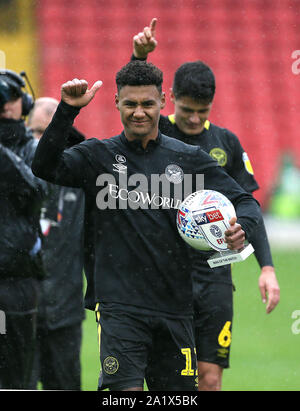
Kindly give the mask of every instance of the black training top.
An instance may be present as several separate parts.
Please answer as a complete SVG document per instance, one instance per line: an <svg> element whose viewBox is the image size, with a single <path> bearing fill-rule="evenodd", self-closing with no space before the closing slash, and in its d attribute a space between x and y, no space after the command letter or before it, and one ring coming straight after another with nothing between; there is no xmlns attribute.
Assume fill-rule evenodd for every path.
<svg viewBox="0 0 300 411"><path fill-rule="evenodd" d="M184 133L177 127L174 115L160 116L159 128L162 133L180 140L188 144L199 146L221 165L231 177L235 179L244 190L251 193L258 189L259 187L254 177L252 168L247 154L241 145L236 135L226 128L219 127L206 120L203 131L196 135L188 135Z"/></svg>
<svg viewBox="0 0 300 411"><path fill-rule="evenodd" d="M150 141L145 150L139 141L129 142L124 133L106 140L90 139L69 149L65 149L68 132L79 110L61 102L51 122L39 143L32 167L35 174L51 182L67 186L82 187L85 191L89 212L86 216L86 228L90 235L88 240L92 256L89 262L88 277L87 304L88 308L94 308L95 302L119 303L125 308L140 312L144 309L176 316L192 316L192 285L190 261L188 255L188 247L178 234L176 223L178 200L177 186L181 177L184 186L186 176L192 176L191 192L196 190L196 174L204 174L205 188L219 191L228 197L234 204L240 223L248 236L255 228L260 214L257 202L247 193L206 153L198 147L191 146L159 133L157 139ZM168 182L169 192L162 188L163 184L159 184L159 191L153 189L158 176L163 176L164 182ZM176 171L178 175L172 176L172 171Z"/></svg>

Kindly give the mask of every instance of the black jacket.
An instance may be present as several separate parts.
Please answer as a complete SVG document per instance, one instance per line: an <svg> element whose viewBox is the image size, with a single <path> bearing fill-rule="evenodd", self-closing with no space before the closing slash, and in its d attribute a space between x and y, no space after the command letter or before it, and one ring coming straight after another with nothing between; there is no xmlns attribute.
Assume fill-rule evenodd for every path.
<svg viewBox="0 0 300 411"><path fill-rule="evenodd" d="M43 274L40 251L41 247L39 219L42 201L47 192L47 183L34 176L31 170L31 164L37 144L36 140L25 127L24 121L20 121L1 119L0 124L0 244L0 279L12 277L32 277L41 278Z"/></svg>
<svg viewBox="0 0 300 411"><path fill-rule="evenodd" d="M83 294L83 231L84 209L84 194L82 190L66 187L54 186L51 191L51 194L43 205L43 217L42 224L44 236L43 239L43 261L46 274L44 279L41 283L41 295L39 307L40 324L46 324L47 328L52 329L68 326L81 321L84 317Z"/></svg>
<svg viewBox="0 0 300 411"><path fill-rule="evenodd" d="M138 141L129 142L123 134L104 140L90 139L65 151L66 137L79 110L61 102L51 122L39 143L32 166L35 174L51 182L66 186L83 187L90 213L86 216L90 243L94 252L88 278L87 307L92 308L94 302L121 303L123 308L134 309L139 313L143 309L179 316L189 316L193 315L192 302L192 288L187 246L178 234L176 226L175 184L169 184L170 194L152 192L152 175L165 175L170 166L176 166L182 170L184 176L192 176L194 180L200 173L205 175L205 188L214 189L226 195L235 205L240 222L247 235L255 228L259 217L259 212L257 204L251 195L244 192L240 186L224 172L210 156L198 147L194 147L160 134L144 149ZM123 193L129 197L129 191L123 189L121 199L121 185L125 177L129 190L136 191L136 184L130 177L142 177L149 188L138 192L145 207L134 208L135 204L129 205L123 202ZM168 200L169 207L164 208L159 205L162 200ZM101 181L104 177L109 184L103 186ZM106 201L111 205L103 210Z"/></svg>

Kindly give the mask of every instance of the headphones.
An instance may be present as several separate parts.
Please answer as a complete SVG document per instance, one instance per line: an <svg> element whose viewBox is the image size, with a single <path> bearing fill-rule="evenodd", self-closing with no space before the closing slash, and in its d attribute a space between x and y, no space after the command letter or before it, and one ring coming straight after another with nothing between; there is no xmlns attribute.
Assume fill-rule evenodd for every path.
<svg viewBox="0 0 300 411"><path fill-rule="evenodd" d="M26 74L23 70L20 74L20 75L11 70L7 69L1 69L0 72L0 76L4 75L5 76L12 81L9 81L9 85L18 89L20 89L21 92L22 102L22 114L23 116L27 116L33 107L34 105L34 97L27 93L22 91L21 89L27 86L26 85L26 84L22 77L25 77L28 83L30 88L33 95L34 96L33 90Z"/></svg>

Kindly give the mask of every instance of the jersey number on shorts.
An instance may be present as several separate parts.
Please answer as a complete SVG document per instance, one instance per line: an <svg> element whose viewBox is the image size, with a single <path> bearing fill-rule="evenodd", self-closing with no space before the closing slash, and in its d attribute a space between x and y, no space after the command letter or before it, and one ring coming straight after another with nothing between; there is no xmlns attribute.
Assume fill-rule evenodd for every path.
<svg viewBox="0 0 300 411"><path fill-rule="evenodd" d="M231 343L231 330L230 332L231 321L227 321L224 326L218 337L218 342L221 347L228 348Z"/></svg>
<svg viewBox="0 0 300 411"><path fill-rule="evenodd" d="M195 374L195 370L192 367L192 360L191 349L189 348L182 348L181 351L184 356L185 354L186 362L186 368L181 371L181 375L186 376L192 376L197 375L197 369Z"/></svg>

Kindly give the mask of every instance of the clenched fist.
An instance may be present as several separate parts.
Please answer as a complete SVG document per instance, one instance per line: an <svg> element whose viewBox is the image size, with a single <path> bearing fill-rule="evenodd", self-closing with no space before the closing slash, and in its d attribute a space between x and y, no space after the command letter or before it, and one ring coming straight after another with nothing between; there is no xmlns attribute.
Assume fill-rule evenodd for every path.
<svg viewBox="0 0 300 411"><path fill-rule="evenodd" d="M96 81L90 90L88 88L88 84L86 80L80 80L75 78L74 80L68 81L61 86L61 99L66 103L72 106L77 107L83 107L89 104L94 97L99 88L102 86L102 81Z"/></svg>

